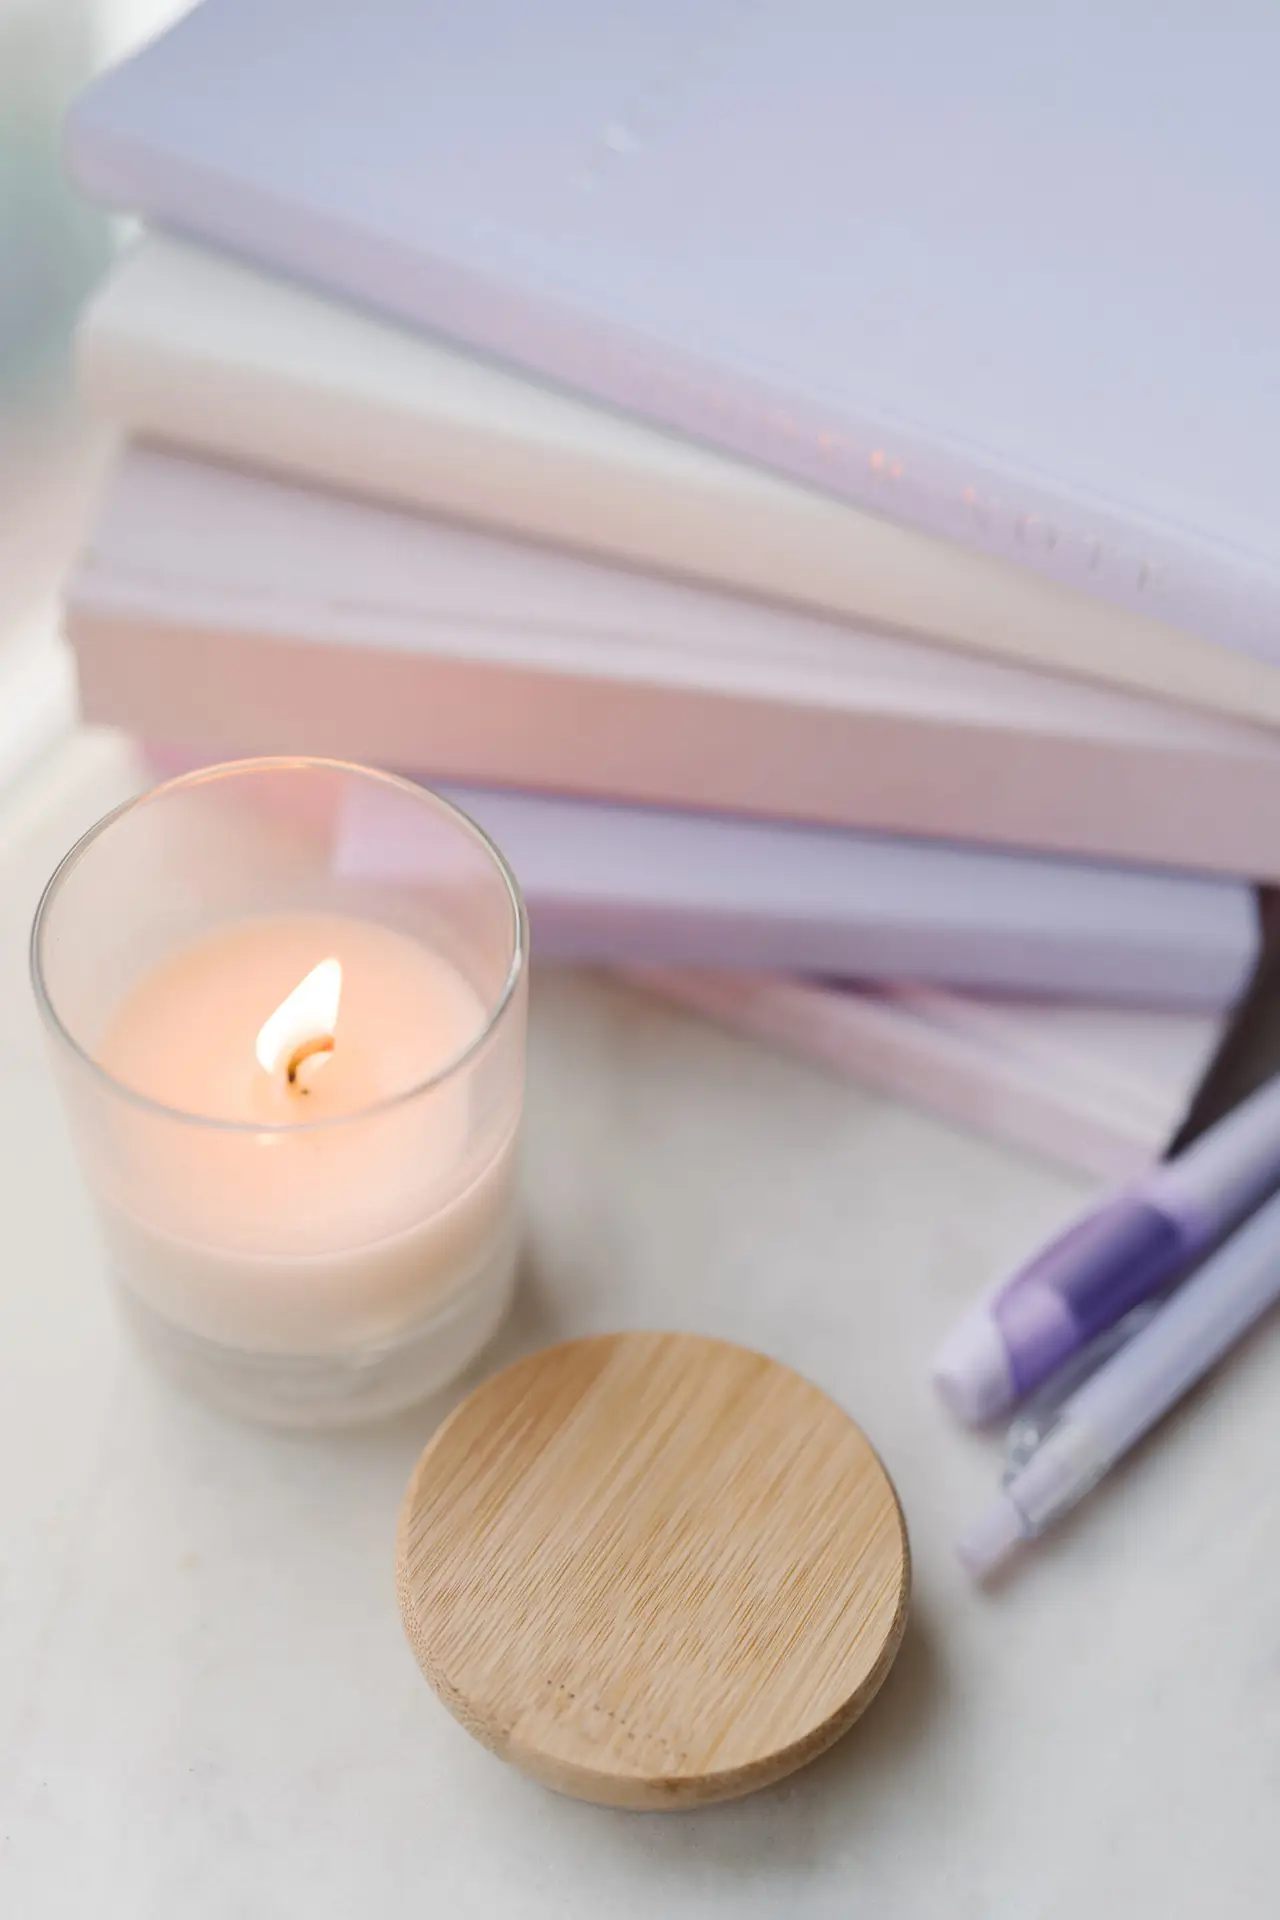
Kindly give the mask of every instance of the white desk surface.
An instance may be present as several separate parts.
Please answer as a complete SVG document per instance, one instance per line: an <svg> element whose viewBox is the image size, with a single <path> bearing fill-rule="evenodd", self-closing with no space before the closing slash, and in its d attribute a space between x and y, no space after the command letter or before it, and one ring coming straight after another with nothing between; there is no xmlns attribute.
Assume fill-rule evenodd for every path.
<svg viewBox="0 0 1280 1920"><path fill-rule="evenodd" d="M1280 1911L1280 1540L1276 1496L1280 1327L1267 1328L997 1594L974 1594L952 1561L951 1537L993 1486L993 1446L949 1429L923 1379L932 1341L985 1279L1075 1204L1078 1184L595 979L548 975L535 988L527 1159L531 1259L517 1315L490 1362L557 1336L632 1324L701 1328L767 1349L811 1375L862 1421L896 1479L911 1527L917 1573L912 1622L897 1667L862 1724L811 1770L754 1799L696 1814L639 1816L600 1811L546 1794L473 1745L421 1682L400 1633L391 1580L393 1522L402 1488L436 1413L347 1437L283 1437L232 1425L177 1397L136 1361L116 1325L26 987L25 934L38 886L70 839L130 782L119 748L84 736L46 761L0 818L0 1186L6 1255L0 1280L0 1911L16 1920L333 1920L417 1914L567 1920L1073 1920L1141 1916L1255 1920Z"/></svg>

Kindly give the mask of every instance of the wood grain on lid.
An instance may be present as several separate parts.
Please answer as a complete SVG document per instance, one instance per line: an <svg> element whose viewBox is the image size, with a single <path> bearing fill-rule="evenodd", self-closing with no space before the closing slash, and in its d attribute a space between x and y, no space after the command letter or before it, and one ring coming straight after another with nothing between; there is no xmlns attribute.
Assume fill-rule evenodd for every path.
<svg viewBox="0 0 1280 1920"><path fill-rule="evenodd" d="M453 1714L487 1747L550 1786L586 1799L627 1807L680 1807L736 1796L779 1778L829 1746L869 1703L893 1660L905 1622L910 1555L894 1489L862 1431L810 1382L761 1354L685 1334L631 1333L579 1340L529 1356L482 1384L440 1428L418 1462L401 1513L396 1570L404 1626L424 1674Z"/></svg>

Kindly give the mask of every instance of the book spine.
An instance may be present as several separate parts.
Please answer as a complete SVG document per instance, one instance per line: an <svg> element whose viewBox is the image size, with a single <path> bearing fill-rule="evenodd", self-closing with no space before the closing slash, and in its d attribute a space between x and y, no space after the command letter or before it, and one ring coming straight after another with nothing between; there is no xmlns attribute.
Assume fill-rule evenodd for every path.
<svg viewBox="0 0 1280 1920"><path fill-rule="evenodd" d="M1280 659L1280 576L1249 555L1230 553L1135 516L1117 503L1083 502L961 451L943 447L890 422L831 409L820 413L801 397L624 339L606 340L567 315L559 328L537 328L540 309L522 307L488 325L485 347L648 419L756 462L875 513L1199 637L1219 648L1275 663ZM443 303L428 322L450 330L449 307ZM530 350L544 343L536 362Z"/></svg>

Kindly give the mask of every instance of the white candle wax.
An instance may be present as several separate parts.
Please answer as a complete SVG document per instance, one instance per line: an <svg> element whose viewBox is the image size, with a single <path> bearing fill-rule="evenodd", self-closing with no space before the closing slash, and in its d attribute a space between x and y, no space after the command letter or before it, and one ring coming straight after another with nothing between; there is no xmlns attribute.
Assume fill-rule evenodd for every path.
<svg viewBox="0 0 1280 1920"><path fill-rule="evenodd" d="M519 1113L519 1078L508 1071L497 1090L485 1083L485 1009L475 991L446 957L388 927L354 917L311 913L235 921L172 955L138 981L117 1009L94 1053L101 1068L138 1098L119 1100L83 1143L114 1259L127 1286L169 1323L227 1346L257 1352L324 1355L390 1344L473 1290L502 1311L514 1261L514 1142ZM316 964L332 956L342 963L341 996L331 1052L307 1061L296 1086L259 1063L254 1046L263 1023Z"/></svg>

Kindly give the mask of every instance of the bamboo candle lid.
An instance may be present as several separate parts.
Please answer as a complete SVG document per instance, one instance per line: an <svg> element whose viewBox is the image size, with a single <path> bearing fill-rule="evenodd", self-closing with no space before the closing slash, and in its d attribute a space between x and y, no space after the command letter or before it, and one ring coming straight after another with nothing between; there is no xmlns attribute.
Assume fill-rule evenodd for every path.
<svg viewBox="0 0 1280 1920"><path fill-rule="evenodd" d="M910 1564L905 1526L892 1485L865 1436L840 1408L804 1378L759 1354L715 1340L683 1334L629 1333L574 1341L530 1356L482 1383L439 1429L420 1458L402 1506L397 1549L397 1587L407 1635L426 1678L456 1718L489 1749L549 1786L587 1800L631 1808L677 1808L734 1797L776 1780L819 1754L851 1725L881 1686L905 1626Z"/></svg>

